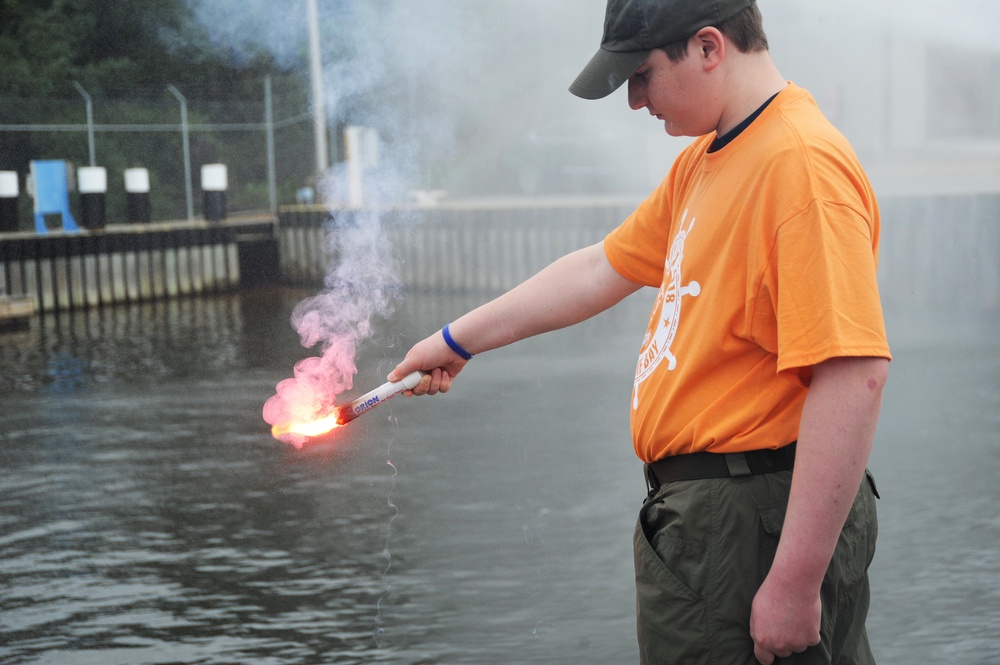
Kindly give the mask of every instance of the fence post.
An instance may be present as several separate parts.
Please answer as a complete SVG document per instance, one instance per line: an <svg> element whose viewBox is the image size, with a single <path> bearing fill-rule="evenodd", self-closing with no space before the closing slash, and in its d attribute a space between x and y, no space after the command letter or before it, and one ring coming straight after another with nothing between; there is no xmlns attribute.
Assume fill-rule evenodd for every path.
<svg viewBox="0 0 1000 665"><path fill-rule="evenodd" d="M186 211L188 220L192 222L194 217L193 210L193 197L191 167L190 148L188 120L186 99L174 85L170 84L167 89L175 96L179 102L181 109L181 121L183 148L183 152L185 175Z"/></svg>
<svg viewBox="0 0 1000 665"><path fill-rule="evenodd" d="M80 94L85 98L88 133L89 162L90 166L94 167L96 162L95 157L94 131L93 112L92 96L76 81L72 82Z"/></svg>

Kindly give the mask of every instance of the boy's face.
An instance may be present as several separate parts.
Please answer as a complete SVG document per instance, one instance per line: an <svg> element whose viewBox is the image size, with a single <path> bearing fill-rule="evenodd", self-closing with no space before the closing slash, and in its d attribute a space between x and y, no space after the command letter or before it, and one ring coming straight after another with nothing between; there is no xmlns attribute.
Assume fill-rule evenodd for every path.
<svg viewBox="0 0 1000 665"><path fill-rule="evenodd" d="M699 136L715 130L718 122L718 117L713 118L712 111L718 100L711 87L696 46L689 42L687 57L676 63L672 62L662 49L653 49L647 58L628 79L628 98L630 107L635 110L646 108L650 114L663 121L665 130L670 136Z"/></svg>

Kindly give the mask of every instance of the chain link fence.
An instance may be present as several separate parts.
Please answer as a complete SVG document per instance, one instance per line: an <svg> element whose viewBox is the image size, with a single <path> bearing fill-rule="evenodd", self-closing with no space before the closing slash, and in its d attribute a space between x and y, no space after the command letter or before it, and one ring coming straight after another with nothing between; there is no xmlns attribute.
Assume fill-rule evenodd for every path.
<svg viewBox="0 0 1000 665"><path fill-rule="evenodd" d="M145 168L149 172L152 218L159 221L188 218L188 182L192 182L194 217L202 216L200 169L203 164L222 163L228 168L227 208L232 213L269 211L276 205L296 202L297 191L312 183L315 166L312 116L300 84L282 80L262 81L258 99L218 99L209 89L130 90L128 97L104 96L67 83L67 95L56 98L18 98L0 95L0 170L17 172L20 185L18 213L21 230L31 230L32 201L25 185L32 160L65 160L74 168L91 165L105 167L107 174L107 223L125 222L126 197L123 172L129 168ZM80 203L70 194L74 216Z"/></svg>

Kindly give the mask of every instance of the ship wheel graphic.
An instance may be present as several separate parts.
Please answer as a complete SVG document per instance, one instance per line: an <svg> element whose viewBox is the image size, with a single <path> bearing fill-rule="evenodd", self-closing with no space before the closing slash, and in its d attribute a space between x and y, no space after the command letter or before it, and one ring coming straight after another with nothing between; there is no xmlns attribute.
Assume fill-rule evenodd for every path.
<svg viewBox="0 0 1000 665"><path fill-rule="evenodd" d="M664 278L655 302L646 334L644 338L636 368L633 395L633 409L638 408L638 389L640 384L653 373L663 360L667 359L669 371L675 369L677 361L670 348L676 335L681 314L683 296L697 297L701 291L700 283L693 281L684 286L681 281L681 268L685 240L694 225L695 219L691 219L685 230L684 221L687 215L685 210L681 223L681 228L674 239L665 265Z"/></svg>

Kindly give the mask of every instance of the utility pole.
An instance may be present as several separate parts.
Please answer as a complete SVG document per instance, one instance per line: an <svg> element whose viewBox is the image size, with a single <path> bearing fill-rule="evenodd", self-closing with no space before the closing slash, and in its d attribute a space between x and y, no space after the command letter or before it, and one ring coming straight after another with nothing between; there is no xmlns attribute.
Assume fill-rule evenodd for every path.
<svg viewBox="0 0 1000 665"><path fill-rule="evenodd" d="M309 32L310 54L310 65L312 89L312 108L314 119L316 170L317 177L323 175L329 166L325 104L318 15L317 0L306 0Z"/></svg>
<svg viewBox="0 0 1000 665"><path fill-rule="evenodd" d="M265 76L265 118L266 136L268 179L268 184L270 211L274 214L277 210L276 177L274 132L272 80L270 76Z"/></svg>

